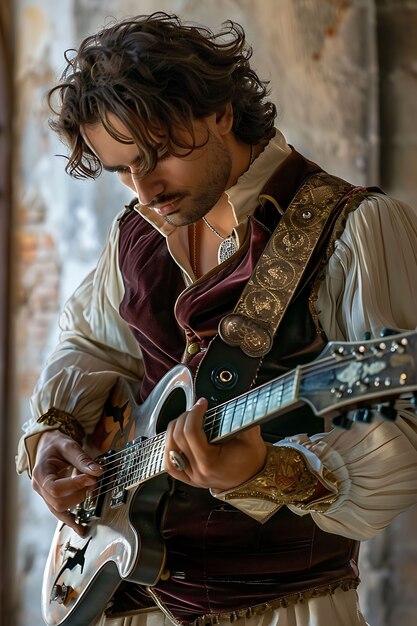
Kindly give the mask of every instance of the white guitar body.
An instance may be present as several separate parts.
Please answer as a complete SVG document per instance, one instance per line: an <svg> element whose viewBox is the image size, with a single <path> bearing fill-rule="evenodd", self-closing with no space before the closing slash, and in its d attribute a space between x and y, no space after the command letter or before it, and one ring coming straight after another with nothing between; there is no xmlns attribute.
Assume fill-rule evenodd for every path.
<svg viewBox="0 0 417 626"><path fill-rule="evenodd" d="M112 490L106 493L100 507L100 516L91 518L85 528L85 536L81 537L66 525L59 523L55 532L45 571L42 594L42 614L47 625L88 626L105 608L107 603L122 580L129 580L148 585L155 584L164 570L165 558L165 548L158 530L157 512L164 496L169 487L166 474L162 474L134 489L126 490L123 502L112 505ZM192 376L187 367L179 365L170 371L154 389L143 405L137 406L132 417L136 419L135 437L153 437L156 433L157 421L172 397L180 393L187 409L191 407L194 401ZM137 526L131 521L134 515Z"/></svg>

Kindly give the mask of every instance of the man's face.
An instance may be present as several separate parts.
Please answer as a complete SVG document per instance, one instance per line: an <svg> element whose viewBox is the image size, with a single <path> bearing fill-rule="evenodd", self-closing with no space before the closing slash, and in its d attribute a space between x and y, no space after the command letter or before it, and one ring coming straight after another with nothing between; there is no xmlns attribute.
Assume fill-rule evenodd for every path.
<svg viewBox="0 0 417 626"><path fill-rule="evenodd" d="M102 124L87 125L83 127L83 138L101 162L104 169L117 173L122 183L136 193L141 204L150 208L160 215L168 222L176 226L186 225L197 221L213 207L231 183L232 158L222 129L213 115L193 123L196 143L197 147L190 152L184 149L184 156L166 155L158 161L154 170L146 175L138 173L138 166L141 156L138 145L119 142L109 134ZM119 119L110 114L109 118L115 129L123 135L129 137L129 132ZM185 133L184 138L190 140Z"/></svg>

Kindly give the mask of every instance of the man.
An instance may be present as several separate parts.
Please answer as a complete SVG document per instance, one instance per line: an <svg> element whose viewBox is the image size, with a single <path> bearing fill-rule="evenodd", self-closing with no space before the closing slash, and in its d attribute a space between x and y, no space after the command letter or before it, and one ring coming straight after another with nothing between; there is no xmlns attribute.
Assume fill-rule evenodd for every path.
<svg viewBox="0 0 417 626"><path fill-rule="evenodd" d="M221 360L225 333L209 344L235 307L277 225L287 224L276 250L277 257L288 254L287 271L301 276L278 329L273 345L263 351L254 386L315 358L328 340L361 340L367 331L377 337L383 328L414 329L417 325L417 216L413 209L374 190L366 191L331 178L325 200L331 220L319 231L305 273L297 268L313 232L308 224L317 209L312 202L288 225L285 220L300 190L322 171L291 148L274 125L275 106L267 100L267 88L250 67L242 28L230 22L219 35L161 13L121 22L85 40L50 96L59 96L53 127L69 147L68 171L72 176L97 177L102 169L112 171L136 194L133 203L115 220L98 266L65 306L60 344L47 363L33 396L33 419L26 425L19 451L18 470L30 472L34 487L57 518L80 533L71 509L95 487L103 469L80 447L85 435L93 433L111 389L119 378L141 382L140 400L144 401L161 378L182 361L202 380L208 359ZM403 399L398 403L396 420L328 430L306 405L282 420L238 431L234 437L212 444L202 428L208 400L200 396L193 407L168 423L163 464L173 480L160 522L167 550L166 573L152 588L122 584L101 624L138 624L150 620L185 623L262 622L302 626L316 624L344 626L366 624L357 604L357 541L372 537L417 500L417 426L412 404ZM238 349L244 370L255 360ZM281 263L278 289L286 282ZM62 473L70 466L78 471L70 476ZM290 286L279 295L285 300Z"/></svg>

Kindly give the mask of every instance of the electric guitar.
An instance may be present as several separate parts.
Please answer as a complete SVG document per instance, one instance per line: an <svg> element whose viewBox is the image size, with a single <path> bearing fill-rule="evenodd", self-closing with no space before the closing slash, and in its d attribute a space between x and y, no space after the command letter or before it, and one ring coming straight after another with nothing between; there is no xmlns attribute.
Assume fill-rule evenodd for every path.
<svg viewBox="0 0 417 626"><path fill-rule="evenodd" d="M165 432L157 433L157 424L163 412L174 418L194 404L193 376L186 366L178 365L165 376L141 406L135 405L133 397L118 405L116 420L124 443L119 450L111 450L96 457L104 470L98 485L74 511L86 531L83 538L60 522L55 533L45 569L42 593L42 609L47 626L87 626L101 614L122 580L154 586L164 572L165 548L158 526L158 514L170 487L163 461ZM415 396L417 388L417 332L413 331L365 342L329 342L317 360L301 366L272 381L208 410L205 417L204 430L210 443L219 442L257 424L272 420L303 404L309 404L315 415L332 419L336 425L347 427L354 421L371 421L374 406L386 419L395 419L394 400L401 396Z"/></svg>

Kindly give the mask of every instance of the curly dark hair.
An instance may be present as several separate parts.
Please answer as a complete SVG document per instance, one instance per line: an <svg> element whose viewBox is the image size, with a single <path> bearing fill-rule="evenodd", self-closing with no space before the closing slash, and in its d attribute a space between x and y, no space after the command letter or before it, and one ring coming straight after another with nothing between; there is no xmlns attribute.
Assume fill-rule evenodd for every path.
<svg viewBox="0 0 417 626"><path fill-rule="evenodd" d="M215 113L221 113L228 104L232 104L234 115L233 131L236 137L250 145L272 137L276 106L266 99L268 92L268 82L260 80L249 64L253 49L245 43L245 33L240 25L229 20L223 23L223 29L216 34L207 28L190 23L183 23L178 16L157 12L151 15L134 17L120 21L85 39L77 50L67 50L65 54L67 65L58 84L49 91L47 100L55 116L49 123L70 150L66 171L75 178L96 178L102 170L100 161L84 142L81 132L82 125L102 123L111 136L121 142L138 144L142 157L141 171L144 175L155 167L158 159L164 153L175 154L178 148L193 150L195 143L186 146L176 134L179 129L188 129L192 138L192 121ZM110 122L109 113L115 115L129 131L130 137L121 135Z"/></svg>

